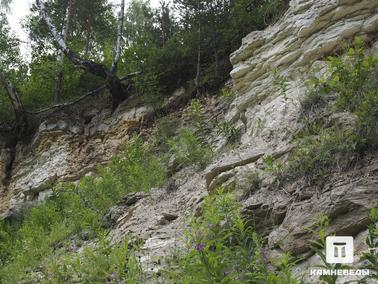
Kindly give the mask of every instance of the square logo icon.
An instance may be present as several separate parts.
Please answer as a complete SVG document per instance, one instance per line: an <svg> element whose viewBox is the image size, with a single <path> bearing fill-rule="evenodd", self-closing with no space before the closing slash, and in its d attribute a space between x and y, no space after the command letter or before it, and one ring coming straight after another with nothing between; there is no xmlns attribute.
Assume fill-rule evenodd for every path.
<svg viewBox="0 0 378 284"><path fill-rule="evenodd" d="M353 237L327 237L326 240L326 261L327 263L336 264L340 264L353 263L354 259L354 250Z"/></svg>

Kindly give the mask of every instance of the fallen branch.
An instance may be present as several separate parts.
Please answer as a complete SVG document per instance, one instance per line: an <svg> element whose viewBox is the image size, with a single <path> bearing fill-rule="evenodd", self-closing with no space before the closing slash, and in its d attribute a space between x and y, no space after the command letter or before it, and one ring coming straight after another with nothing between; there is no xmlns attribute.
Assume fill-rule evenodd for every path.
<svg viewBox="0 0 378 284"><path fill-rule="evenodd" d="M29 112L28 110L28 113L35 115L39 115L46 112L51 111L55 111L66 107L71 106L85 99L90 96L95 95L96 95L101 91L107 88L106 84L86 94L74 101L66 103L60 104L55 105L51 107L45 108L35 112Z"/></svg>
<svg viewBox="0 0 378 284"><path fill-rule="evenodd" d="M97 95L100 92L104 90L109 86L105 85L104 85L90 92L71 102L70 102L59 104L46 108L40 110L35 112L31 112L27 111L27 113L35 115L39 115L43 113L51 111L54 112L61 109L74 105L93 95ZM142 72L138 71L139 72L134 72L127 75L121 78L120 79L121 82L124 81L131 79L137 76L142 74Z"/></svg>

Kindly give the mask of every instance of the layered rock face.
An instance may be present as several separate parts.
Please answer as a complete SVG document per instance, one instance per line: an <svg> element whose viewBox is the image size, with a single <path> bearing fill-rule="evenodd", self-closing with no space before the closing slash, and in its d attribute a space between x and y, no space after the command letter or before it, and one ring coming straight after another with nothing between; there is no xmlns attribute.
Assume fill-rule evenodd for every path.
<svg viewBox="0 0 378 284"><path fill-rule="evenodd" d="M254 172L262 172L263 159L268 155L274 158L284 156L291 148L290 139L298 128L298 119L301 107L300 102L308 88L306 84L312 75L321 76L325 71L325 57L343 49L358 35L373 45L372 52L377 52L376 35L378 28L378 1L364 0L332 1L292 0L288 11L280 21L263 31L253 32L243 39L242 47L231 55L231 61L235 67L231 73L235 90L240 95L233 104L232 109L228 114L228 119L245 126L246 131L242 137L240 146L231 153L228 153L208 169L207 177L209 189L213 189L215 184L234 184L238 191L248 186L248 176ZM319 213L325 213L332 218L330 232L347 235L356 235L366 228L368 210L378 198L378 160L375 156L367 159L365 164L347 173L337 174L329 181L321 191L299 184L280 189L270 186L268 177L263 183L267 185L243 202L245 211L268 234L269 246L299 254L307 252L311 235L306 228L311 224ZM285 89L276 86L277 72L286 79L288 84Z"/></svg>
<svg viewBox="0 0 378 284"><path fill-rule="evenodd" d="M100 165L107 162L117 152L128 139L131 132L139 128L143 118L152 112L144 108L129 108L121 106L116 112L111 114L110 110L98 111L92 108L91 113L70 114L70 118L57 116L46 120L41 123L37 132L30 143L18 143L15 148L15 144L4 144L0 152L0 218L6 217L46 199L49 194L54 183L60 181L75 181Z"/></svg>
<svg viewBox="0 0 378 284"><path fill-rule="evenodd" d="M271 178L264 173L264 157L270 156L274 159L284 157L292 148L290 140L299 127L300 101L308 90L307 83L311 76L322 76L326 71L325 58L345 48L357 35L372 44L371 51L377 53L376 35L378 30L378 1L358 1L350 0L344 1L292 0L288 11L279 22L263 31L253 32L243 39L242 47L231 55L231 61L234 67L231 73L235 90L239 96L234 102L231 111L226 115L229 120L244 127L245 131L239 147L228 153L208 168L206 175L208 188L211 192L217 185L234 186L238 192L248 187L248 177L257 171L264 177L262 189L251 194L249 198L242 201L245 215L251 220L261 232L266 233L270 247L274 252L290 251L297 255L305 255L309 250L310 239L314 237L307 229L315 220L319 213L326 213L331 219L330 233L355 236L363 233L368 222L367 216L370 209L378 199L378 155L367 158L363 164L348 172L334 175L321 190L298 183L280 189L271 185ZM288 81L284 89L276 85L277 73Z"/></svg>
<svg viewBox="0 0 378 284"><path fill-rule="evenodd" d="M231 73L234 89L238 95L226 115L226 119L243 131L239 145L219 157L193 180L182 181L173 195L166 191L164 195L165 211L173 210L180 217L164 225L159 223L162 211L145 218L137 212L136 208L148 210L149 206L156 208L155 199L134 204L132 217L119 217L113 231L114 236L130 233L146 232L146 255L159 256L159 251L167 251L173 244L177 244L177 231L182 230L184 222L183 214L195 212L196 204L190 197L196 194L202 197L204 184L210 194L219 186L234 188L241 201L245 217L253 223L258 231L266 235L272 255L289 251L296 255L309 256L310 250L310 240L315 237L306 229L314 223L319 213L326 213L331 219L329 234L335 234L356 236L356 246L360 251L364 249L362 243L366 234L366 227L368 223L368 213L378 199L378 154L368 158L361 165L347 172L334 174L321 190L297 183L280 188L274 186L272 177L265 171L264 159L269 156L274 159L283 158L290 152L293 147L290 142L293 135L299 128L300 102L308 89L306 83L312 75L322 76L326 71L326 56L336 53L351 43L356 36L360 36L365 40L372 43L372 52L378 52L378 45L374 43L378 28L378 1L367 0L363 1L350 0L344 1L292 0L288 11L279 22L263 31L253 32L244 38L241 48L230 57L235 69ZM257 172L263 177L262 187L247 198L243 197L245 191L250 185L250 177ZM284 90L276 85L277 73L286 79L288 83ZM178 209L176 203L177 194L187 201L188 206ZM130 218L144 223L143 231L138 228L137 222L129 223ZM146 267L160 267L156 263L145 260ZM312 258L308 264L301 264L298 270L302 270L306 265L316 263ZM193 192L188 196L187 188L189 183ZM163 230L164 234L154 232Z"/></svg>
<svg viewBox="0 0 378 284"><path fill-rule="evenodd" d="M142 263L145 269L160 269L160 258L176 247L182 245L182 235L187 215L198 214L202 198L220 186L234 188L242 203L244 215L267 237L272 253L290 251L297 255L306 255L309 251L309 240L313 237L306 228L312 224L318 213L325 213L331 217L330 233L365 236L368 212L378 198L378 154L368 158L359 166L345 173L336 173L321 190L300 184L294 184L282 189L272 186L272 177L264 171L264 159L269 156L274 159L285 157L293 147L290 142L292 136L299 128L300 101L307 90L306 82L313 75L323 74L325 70L325 57L340 50L359 35L372 44L371 50L378 53L378 46L375 42L378 29L378 0L291 0L289 9L279 22L263 31L254 32L245 37L241 47L230 57L234 68L231 73L234 89L238 95L225 116L227 120L243 131L238 145L213 161L204 171L198 172L185 169L174 175L166 187L152 190L150 194L128 196L116 207L110 210L105 223L112 229L108 237L114 241L121 239L126 235L136 235L144 240ZM0 176L12 164L11 178L0 187L0 216L7 216L19 208L45 198L52 183L59 180L76 180L99 164L107 161L128 138L129 133L139 127L141 122L149 113L147 109L121 108L114 114L99 112L92 116L88 123L60 121L43 123L31 145L17 147L12 159L6 146L0 153ZM250 176L257 172L263 177L262 187L245 198L243 193L250 185ZM277 73L286 78L288 84L283 90L275 83Z"/></svg>

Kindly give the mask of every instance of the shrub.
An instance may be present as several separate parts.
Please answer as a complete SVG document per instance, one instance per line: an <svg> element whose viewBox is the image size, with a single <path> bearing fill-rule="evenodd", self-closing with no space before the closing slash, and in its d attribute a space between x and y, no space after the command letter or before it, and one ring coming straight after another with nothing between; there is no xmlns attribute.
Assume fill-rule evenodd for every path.
<svg viewBox="0 0 378 284"><path fill-rule="evenodd" d="M289 268L292 264L291 259L287 256L275 264L268 259L260 245L260 241L258 237L242 218L239 205L231 194L220 193L206 198L203 207L203 213L201 217L193 220L190 226L186 233L188 248L186 254L179 256L177 262L172 264L177 266L172 270L168 271L168 277L181 283L297 283L296 279L292 276ZM285 278L286 282L279 282Z"/></svg>
<svg viewBox="0 0 378 284"><path fill-rule="evenodd" d="M228 104L229 104L235 99L236 95L237 94L230 89L228 88L224 88L220 90L219 95L222 101L223 101Z"/></svg>
<svg viewBox="0 0 378 284"><path fill-rule="evenodd" d="M248 182L249 186L245 189L243 196L243 198L247 198L249 197L255 192L260 189L262 184L262 180L258 172L253 172L248 178Z"/></svg>
<svg viewBox="0 0 378 284"><path fill-rule="evenodd" d="M370 270L370 275L359 280L358 283L370 283L369 281L373 279L378 279L378 254L377 250L378 244L378 213L377 208L373 208L370 213L371 224L368 229L368 236L366 240L368 251L364 253L361 259L362 261L362 265L359 269L366 269ZM330 221L329 217L321 212L318 216L314 224L308 230L318 236L318 240L312 242L311 245L312 250L317 254L321 261L321 265L317 267L328 270L351 269L350 266L343 264L332 264L327 262L325 252L327 233L329 227ZM338 275L322 275L319 279L329 284L333 284L337 283Z"/></svg>
<svg viewBox="0 0 378 284"><path fill-rule="evenodd" d="M303 176L309 185L314 185L324 181L327 176L329 176L334 169L343 170L347 169L355 159L355 156L358 138L353 131L348 131L334 127L333 128L322 130L318 135L305 137L299 140L297 145L289 155L288 162L283 171L283 176L289 180L294 180Z"/></svg>
<svg viewBox="0 0 378 284"><path fill-rule="evenodd" d="M127 283L140 283L141 277L141 269L133 250L129 249L129 243L127 239L117 245L111 246L105 238L101 238L98 244L94 247L89 246L84 249L82 253L68 253L62 258L57 260L53 258L48 260L46 264L46 271L43 271L50 284L51 283Z"/></svg>
<svg viewBox="0 0 378 284"><path fill-rule="evenodd" d="M311 247L314 252L318 255L322 263L319 267L325 269L329 270L340 269L346 268L346 266L339 264L331 264L326 261L325 248L326 244L327 230L328 229L330 220L326 215L322 213L318 215L316 220L312 227L308 228L309 231L315 234L318 234L318 240L311 242ZM323 275L318 278L328 284L335 284L338 278L338 275Z"/></svg>
<svg viewBox="0 0 378 284"><path fill-rule="evenodd" d="M281 96L282 94L286 99L286 93L288 89L289 82L288 78L281 74L280 75L280 71L276 68L277 69L273 69L273 85L281 92Z"/></svg>
<svg viewBox="0 0 378 284"><path fill-rule="evenodd" d="M218 135L222 135L226 138L229 143L233 143L237 141L240 137L240 130L236 128L229 122L224 122L220 123L217 123L216 125L217 133Z"/></svg>
<svg viewBox="0 0 378 284"><path fill-rule="evenodd" d="M204 168L209 162L213 155L212 151L210 147L207 143L202 141L192 132L188 128L183 128L178 136L168 141L170 148L171 154L175 155L177 161L181 167L186 166L195 165L200 168Z"/></svg>
<svg viewBox="0 0 378 284"><path fill-rule="evenodd" d="M168 116L162 118L157 121L156 126L156 133L153 138L154 140L154 144L158 147L160 152L167 152L169 149L168 140L172 139L176 134L178 126L180 123L177 118L172 117Z"/></svg>
<svg viewBox="0 0 378 284"><path fill-rule="evenodd" d="M205 112L203 107L201 103L198 99L193 99L192 101L191 99L188 109L188 113L192 123L199 133L205 135L207 132L207 127L205 121Z"/></svg>

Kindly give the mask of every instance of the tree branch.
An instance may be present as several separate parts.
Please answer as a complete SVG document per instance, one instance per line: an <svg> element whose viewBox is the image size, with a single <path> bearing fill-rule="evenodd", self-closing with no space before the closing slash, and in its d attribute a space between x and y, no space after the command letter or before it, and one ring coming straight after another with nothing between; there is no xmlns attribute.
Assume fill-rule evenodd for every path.
<svg viewBox="0 0 378 284"><path fill-rule="evenodd" d="M93 95L96 95L103 90L107 89L107 85L103 85L96 89L92 91L91 91L77 99L71 102L61 104L57 104L51 107L46 108L39 110L35 112L27 112L34 115L39 115L50 111L54 112L63 108L65 108L73 105L80 102ZM138 72L131 73L121 78L120 77L120 82L128 80L142 74L143 73L138 71Z"/></svg>

